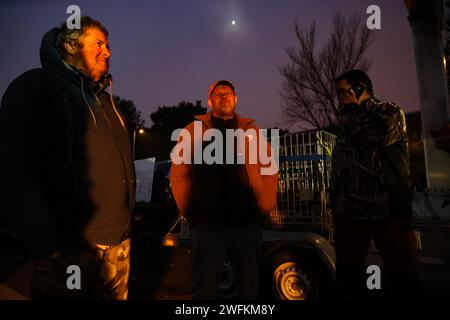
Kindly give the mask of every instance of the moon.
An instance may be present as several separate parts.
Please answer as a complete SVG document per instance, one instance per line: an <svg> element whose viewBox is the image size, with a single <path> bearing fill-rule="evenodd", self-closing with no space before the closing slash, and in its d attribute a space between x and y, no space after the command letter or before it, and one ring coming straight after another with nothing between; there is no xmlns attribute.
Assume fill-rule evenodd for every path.
<svg viewBox="0 0 450 320"><path fill-rule="evenodd" d="M233 21L231 22L233 26L236 25L236 21L235 20L231 20Z"/></svg>

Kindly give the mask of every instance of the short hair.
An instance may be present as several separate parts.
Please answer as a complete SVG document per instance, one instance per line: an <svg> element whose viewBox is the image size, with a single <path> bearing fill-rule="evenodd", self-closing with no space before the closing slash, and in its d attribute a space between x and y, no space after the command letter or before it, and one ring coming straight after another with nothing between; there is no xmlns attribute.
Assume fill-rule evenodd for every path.
<svg viewBox="0 0 450 320"><path fill-rule="evenodd" d="M88 16L82 16L80 20L80 29L68 29L66 21L61 25L60 30L57 37L55 45L64 58L67 54L65 44L68 43L73 46L78 46L78 48L81 48L80 38L88 28L97 28L104 33L107 38L109 33L102 23Z"/></svg>
<svg viewBox="0 0 450 320"><path fill-rule="evenodd" d="M336 84L341 81L346 79L348 83L353 87L354 87L362 83L365 85L367 92L371 95L373 95L373 90L372 83L369 77L364 71L355 69L356 70L351 70L342 74L338 77L336 78L335 83Z"/></svg>

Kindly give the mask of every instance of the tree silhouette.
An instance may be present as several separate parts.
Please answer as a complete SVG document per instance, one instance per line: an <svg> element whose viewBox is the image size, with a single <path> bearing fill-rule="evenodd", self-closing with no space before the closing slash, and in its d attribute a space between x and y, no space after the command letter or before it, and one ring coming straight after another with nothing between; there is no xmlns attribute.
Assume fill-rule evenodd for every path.
<svg viewBox="0 0 450 320"><path fill-rule="evenodd" d="M161 106L149 116L153 123L152 126L141 135L137 135L136 142L136 159L141 159L155 156L157 161L163 160L167 160L170 158L170 154L176 142L171 140L171 136L173 131L179 128L183 128L191 122L195 120L194 116L201 114L205 114L207 109L201 105L201 101L196 101L195 105L187 101L182 101L175 106Z"/></svg>
<svg viewBox="0 0 450 320"><path fill-rule="evenodd" d="M197 100L195 105L190 102L186 101L182 101L176 106L166 106L158 107L157 111L150 115L150 119L152 120L153 124L150 129L150 132L154 132L171 134L175 130L179 128L183 128L195 119L194 117L197 115L206 113L207 109L201 105L201 101Z"/></svg>
<svg viewBox="0 0 450 320"><path fill-rule="evenodd" d="M288 125L299 124L303 127L326 129L335 127L339 124L340 118L337 105L334 81L336 77L346 71L357 68L366 71L370 68L370 62L365 58L365 54L372 41L373 34L362 22L361 17L355 15L348 19L339 13L333 16L333 28L328 39L318 54L316 48L316 32L315 21L308 28L301 28L296 21L294 29L298 47L289 48L285 49L291 62L280 67L280 72L283 78L283 82L281 94L282 100L282 118Z"/></svg>
<svg viewBox="0 0 450 320"><path fill-rule="evenodd" d="M141 112L137 110L137 108L132 100L123 99L119 96L114 96L114 100L121 113L125 119L126 124L132 137L133 131L144 126L144 120L141 119Z"/></svg>

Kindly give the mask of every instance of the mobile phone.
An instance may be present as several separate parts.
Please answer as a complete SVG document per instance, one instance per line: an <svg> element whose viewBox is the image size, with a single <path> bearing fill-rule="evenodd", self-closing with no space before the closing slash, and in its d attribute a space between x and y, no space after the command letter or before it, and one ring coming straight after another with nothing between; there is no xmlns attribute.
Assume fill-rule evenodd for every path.
<svg viewBox="0 0 450 320"><path fill-rule="evenodd" d="M359 101L359 99L363 92L365 88L363 86L359 85L358 85L351 89L354 91L357 101L358 99Z"/></svg>

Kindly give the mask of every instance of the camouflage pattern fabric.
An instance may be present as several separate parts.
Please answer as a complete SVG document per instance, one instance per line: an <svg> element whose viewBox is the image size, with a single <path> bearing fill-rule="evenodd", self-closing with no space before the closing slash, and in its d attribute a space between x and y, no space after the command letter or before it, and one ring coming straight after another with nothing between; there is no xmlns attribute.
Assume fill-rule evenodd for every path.
<svg viewBox="0 0 450 320"><path fill-rule="evenodd" d="M36 263L31 286L32 299L93 299L126 300L128 293L128 281L130 269L130 238L117 245L109 246L97 244L93 244L80 248L68 248ZM80 273L80 288L71 288L68 284L72 275L68 270L69 266L75 266L79 267Z"/></svg>
<svg viewBox="0 0 450 320"><path fill-rule="evenodd" d="M402 110L398 105L391 103L383 103L375 98L372 98L362 104L359 113L346 117L340 133L337 138L336 146L333 152L333 168L330 197L335 219L354 220L377 220L391 218L395 215L399 218L409 218L411 214L411 198L409 164L408 143L405 118Z"/></svg>
<svg viewBox="0 0 450 320"><path fill-rule="evenodd" d="M129 239L116 246L111 246L97 245L99 257L102 261L100 271L101 278L105 280L104 285L108 287L112 295L111 297L117 300L126 300L128 295L128 282L130 270L130 239Z"/></svg>

